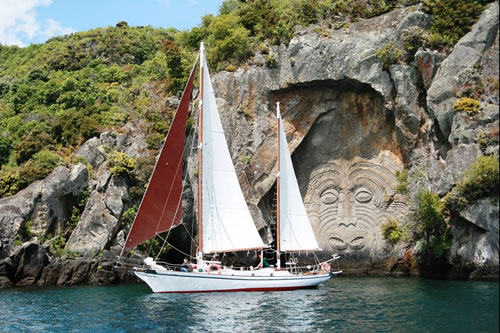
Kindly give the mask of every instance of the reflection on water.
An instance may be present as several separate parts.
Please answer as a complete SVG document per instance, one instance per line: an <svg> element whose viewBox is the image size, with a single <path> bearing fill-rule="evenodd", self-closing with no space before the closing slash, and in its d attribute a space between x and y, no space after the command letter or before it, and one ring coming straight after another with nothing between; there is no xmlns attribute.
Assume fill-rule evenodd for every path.
<svg viewBox="0 0 500 333"><path fill-rule="evenodd" d="M498 311L498 282L441 281L395 278L362 278L340 277L333 279L319 289L275 292L183 294L152 294L144 284L106 287L86 287L27 289L0 291L0 332L225 332L355 332L375 331L382 332L422 332L426 331L445 332L498 332L499 326Z"/></svg>

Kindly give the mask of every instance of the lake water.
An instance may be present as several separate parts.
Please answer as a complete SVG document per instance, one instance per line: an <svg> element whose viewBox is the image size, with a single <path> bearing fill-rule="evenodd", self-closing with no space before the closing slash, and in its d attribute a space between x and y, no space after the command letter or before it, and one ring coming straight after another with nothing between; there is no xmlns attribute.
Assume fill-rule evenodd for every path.
<svg viewBox="0 0 500 333"><path fill-rule="evenodd" d="M329 332L499 332L499 282L437 281L412 278L345 277L334 277L326 284L316 289L279 292L260 292L185 294L153 294L146 285L141 284L95 287L72 287L0 290L0 332Z"/></svg>

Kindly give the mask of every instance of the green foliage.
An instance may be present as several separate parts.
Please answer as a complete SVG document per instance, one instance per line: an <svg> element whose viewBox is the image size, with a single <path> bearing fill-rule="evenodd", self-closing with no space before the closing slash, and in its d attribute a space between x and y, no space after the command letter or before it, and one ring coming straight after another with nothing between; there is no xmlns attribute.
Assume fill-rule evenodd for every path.
<svg viewBox="0 0 500 333"><path fill-rule="evenodd" d="M499 104L499 82L498 77L488 76L484 77L481 74L481 70L480 66L477 62L476 64L468 73L470 74L466 78L464 84L460 86L457 92L457 97L461 98L464 97L491 104Z"/></svg>
<svg viewBox="0 0 500 333"><path fill-rule="evenodd" d="M19 172L17 169L10 167L11 168L3 166L0 172L0 197L10 196L16 193L20 190L19 177Z"/></svg>
<svg viewBox="0 0 500 333"><path fill-rule="evenodd" d="M122 225L125 226L131 226L137 214L138 208L138 206L137 205L133 205L125 211L122 215L120 219Z"/></svg>
<svg viewBox="0 0 500 333"><path fill-rule="evenodd" d="M0 196L6 196L15 194L18 191L26 187L33 182L44 178L53 171L53 170L61 161L60 156L52 152L46 150L42 150L34 155L32 159L24 164L19 168L7 167L2 168L0 172Z"/></svg>
<svg viewBox="0 0 500 333"><path fill-rule="evenodd" d="M403 48L405 52L405 59L409 64L414 60L414 56L417 51L421 47L425 44L425 33L423 29L417 27L417 28L413 27L405 30L402 32L401 37L403 44Z"/></svg>
<svg viewBox="0 0 500 333"><path fill-rule="evenodd" d="M165 245L163 240L159 237L155 237L155 238L150 239L143 243L137 246L137 250L147 255L152 254L160 256L160 257L165 255L170 250L171 246L167 244L168 245ZM165 233L160 236L164 239L168 235Z"/></svg>
<svg viewBox="0 0 500 333"><path fill-rule="evenodd" d="M44 148L49 149L53 146L55 142L51 136L45 132L37 128L35 128L27 134L17 143L16 148L16 163L20 164L30 159L35 154Z"/></svg>
<svg viewBox="0 0 500 333"><path fill-rule="evenodd" d="M249 37L249 31L243 27L236 15L232 14L228 14L218 16L212 20L208 28L209 34L207 41L207 58L215 70L220 70L233 63L239 64L248 59L251 54L251 41Z"/></svg>
<svg viewBox="0 0 500 333"><path fill-rule="evenodd" d="M456 44L460 38L466 34L479 17L484 7L483 7L479 1L461 0L423 0L423 7L426 12L432 15L431 22L431 32L435 38L441 37L440 43L436 43L437 45L450 46Z"/></svg>
<svg viewBox="0 0 500 333"><path fill-rule="evenodd" d="M252 156L248 155L244 155L240 157L241 162L245 164L246 165L248 165L250 162L252 158Z"/></svg>
<svg viewBox="0 0 500 333"><path fill-rule="evenodd" d="M77 225L80 220L81 215L85 207L89 197L89 193L88 190L86 190L81 192L79 196L76 199L77 201L75 205L73 206L72 210L72 214L69 221L67 222L66 227L67 233L71 234L71 233Z"/></svg>
<svg viewBox="0 0 500 333"><path fill-rule="evenodd" d="M32 221L28 221L23 224L22 223L15 238L15 242L16 246L18 246L27 241L31 240L35 235L32 231L33 222Z"/></svg>
<svg viewBox="0 0 500 333"><path fill-rule="evenodd" d="M398 184L396 187L396 193L402 194L406 194L408 191L408 187L409 183L408 178L408 169L404 169L401 171L396 171L396 179L398 180Z"/></svg>
<svg viewBox="0 0 500 333"><path fill-rule="evenodd" d="M66 250L65 249L66 243L66 239L63 235L59 235L50 240L49 250L52 255L56 257L60 257L67 256L71 257L76 255L72 251Z"/></svg>
<svg viewBox="0 0 500 333"><path fill-rule="evenodd" d="M465 112L470 115L473 115L479 113L480 107L480 103L478 100L471 98L466 97L462 97L453 104L453 109L457 112L461 112L461 111Z"/></svg>
<svg viewBox="0 0 500 333"><path fill-rule="evenodd" d="M499 174L499 164L497 155L491 155L487 156L480 156L469 168L464 174L464 177L446 198L446 206L453 210L460 210L467 206L472 204L479 199L491 197L496 197L498 202Z"/></svg>
<svg viewBox="0 0 500 333"><path fill-rule="evenodd" d="M175 42L169 40L165 40L163 46L163 51L166 57L166 61L167 69L169 76L169 89L172 94L178 95L182 92L186 83L189 73L186 71L189 70L183 67L181 49Z"/></svg>
<svg viewBox="0 0 500 333"><path fill-rule="evenodd" d="M12 148L10 145L9 140L1 136L0 137L0 168L9 161L9 158Z"/></svg>
<svg viewBox="0 0 500 333"><path fill-rule="evenodd" d="M390 42L386 43L383 47L376 50L375 49L375 54L377 57L382 63L382 68L384 69L388 69L390 65L392 65L398 63L402 58L403 54L402 50L401 50L395 46L394 42Z"/></svg>
<svg viewBox="0 0 500 333"><path fill-rule="evenodd" d="M408 240L409 236L407 231L401 226L399 224L396 220L391 219L381 224L381 228L384 239L394 245L402 241Z"/></svg>
<svg viewBox="0 0 500 333"><path fill-rule="evenodd" d="M112 175L117 176L128 176L130 177L137 164L136 160L124 153L120 152L113 152L108 156L107 165Z"/></svg>
<svg viewBox="0 0 500 333"><path fill-rule="evenodd" d="M265 58L265 63L267 67L271 68L275 68L276 66L276 61L275 57L271 55L267 55Z"/></svg>
<svg viewBox="0 0 500 333"><path fill-rule="evenodd" d="M416 216L418 223L418 229L416 234L417 240L421 240L423 245L422 249L424 260L431 261L437 261L447 256L447 251L451 246L451 234L449 230L449 227L445 221L443 211L444 205L438 195L428 190L425 189L418 192L417 197L417 203Z"/></svg>

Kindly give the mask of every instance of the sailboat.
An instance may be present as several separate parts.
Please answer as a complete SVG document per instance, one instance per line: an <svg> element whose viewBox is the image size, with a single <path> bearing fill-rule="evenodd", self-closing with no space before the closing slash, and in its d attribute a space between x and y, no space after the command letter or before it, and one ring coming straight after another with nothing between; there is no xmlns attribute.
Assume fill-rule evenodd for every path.
<svg viewBox="0 0 500 333"><path fill-rule="evenodd" d="M186 125L197 60L200 62L200 83L198 123L198 242L195 263L187 265L190 269L176 265L163 265L148 257L142 266L133 268L133 273L150 287L153 292L168 293L287 290L316 287L340 272L331 270L330 263L338 259L335 255L329 260L302 268L298 267L296 260L288 260L283 266L280 259L283 253L312 252L319 249L300 194L289 152L278 104L277 109L278 135L277 215L276 250L277 258L275 266L256 269L252 267L246 269L223 266L214 254L243 251L262 251L269 248L261 239L244 198L229 151L219 114L202 43L199 56L193 67L174 118L133 224L130 230L121 254L150 239L181 224L182 220L182 175Z"/></svg>

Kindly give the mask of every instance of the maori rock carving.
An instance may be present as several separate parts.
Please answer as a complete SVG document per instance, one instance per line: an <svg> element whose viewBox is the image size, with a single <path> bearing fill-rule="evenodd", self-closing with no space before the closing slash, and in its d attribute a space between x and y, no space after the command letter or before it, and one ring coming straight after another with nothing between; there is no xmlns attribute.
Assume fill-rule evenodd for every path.
<svg viewBox="0 0 500 333"><path fill-rule="evenodd" d="M401 169L389 152L383 152L376 158L369 160L358 158L351 160L338 160L325 163L318 167L311 173L304 199L309 216L321 247L329 252L341 254L345 256L376 261L387 259L393 255L394 248L383 239L380 224L389 219L395 218L400 220L409 207L403 202L394 200L397 181L395 177L395 172Z"/></svg>

